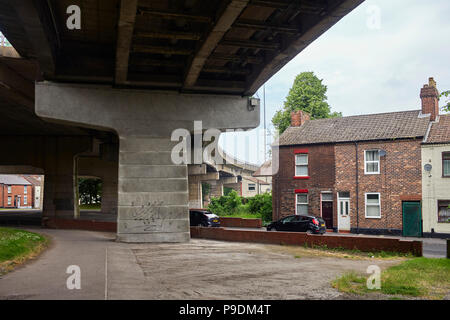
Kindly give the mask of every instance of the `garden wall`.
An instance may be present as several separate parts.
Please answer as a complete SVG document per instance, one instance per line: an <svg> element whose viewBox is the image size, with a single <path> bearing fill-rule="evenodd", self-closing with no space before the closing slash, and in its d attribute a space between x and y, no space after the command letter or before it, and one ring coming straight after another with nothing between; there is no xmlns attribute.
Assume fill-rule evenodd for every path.
<svg viewBox="0 0 450 320"><path fill-rule="evenodd" d="M320 235L309 235L305 233L291 232L274 232L260 231L232 230L221 228L213 228L191 227L191 238L199 238L215 240L244 242L248 242L270 244L297 245L320 246L326 246L329 248L343 248L352 250L354 249L366 252L386 251L404 253L410 253L416 256L422 256L422 241L418 241L402 240L393 238L363 237Z"/></svg>
<svg viewBox="0 0 450 320"><path fill-rule="evenodd" d="M220 223L222 227L232 227L253 228L261 228L262 226L262 220L260 219L248 219L229 217L220 217Z"/></svg>

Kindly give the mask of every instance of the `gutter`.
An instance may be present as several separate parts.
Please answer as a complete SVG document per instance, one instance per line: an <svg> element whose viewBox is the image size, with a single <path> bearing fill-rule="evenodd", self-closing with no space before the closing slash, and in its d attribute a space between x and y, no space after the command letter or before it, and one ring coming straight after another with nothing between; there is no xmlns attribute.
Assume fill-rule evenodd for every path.
<svg viewBox="0 0 450 320"><path fill-rule="evenodd" d="M355 146L355 154L356 160L355 171L356 177L355 175L356 185L356 206L357 220L357 224L356 233L359 234L359 177L358 168L359 164L358 149L358 142L354 142Z"/></svg>

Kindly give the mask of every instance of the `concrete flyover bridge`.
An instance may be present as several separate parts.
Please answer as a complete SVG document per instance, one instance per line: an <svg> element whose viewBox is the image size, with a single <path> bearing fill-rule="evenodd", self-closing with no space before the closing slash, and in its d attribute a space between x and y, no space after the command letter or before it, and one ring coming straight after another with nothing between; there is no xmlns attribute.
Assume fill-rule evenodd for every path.
<svg viewBox="0 0 450 320"><path fill-rule="evenodd" d="M0 29L18 53L0 57L0 139L3 145L0 167L9 166L8 173L20 168L35 168L45 173L44 219L77 217L77 205L74 178L77 174L108 177L109 208L118 214L117 240L127 242L183 242L189 240L188 205L188 170L186 164L173 164L170 154L175 143L170 140L172 131L180 127L192 132L194 121L202 121L203 129L249 129L259 126L259 101L250 98L262 84L313 41L364 0L208 0L52 0L44 1L22 0L0 0Z"/></svg>

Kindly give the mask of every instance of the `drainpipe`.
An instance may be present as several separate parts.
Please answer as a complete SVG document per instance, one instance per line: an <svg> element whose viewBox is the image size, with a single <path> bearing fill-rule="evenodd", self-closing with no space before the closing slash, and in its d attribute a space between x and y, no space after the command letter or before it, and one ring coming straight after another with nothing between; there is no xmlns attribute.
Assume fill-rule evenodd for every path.
<svg viewBox="0 0 450 320"><path fill-rule="evenodd" d="M357 226L356 231L359 235L359 179L358 168L359 164L358 149L358 144L359 143L355 142L355 147L356 163L355 167L356 181L356 204L357 222Z"/></svg>

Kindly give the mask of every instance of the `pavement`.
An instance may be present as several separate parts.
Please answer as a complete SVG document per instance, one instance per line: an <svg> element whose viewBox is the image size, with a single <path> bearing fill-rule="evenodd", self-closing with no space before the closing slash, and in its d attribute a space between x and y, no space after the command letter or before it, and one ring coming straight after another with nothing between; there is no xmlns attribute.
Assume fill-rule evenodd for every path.
<svg viewBox="0 0 450 320"><path fill-rule="evenodd" d="M446 239L429 238L407 237L401 237L378 235L354 234L343 233L329 232L325 235L330 236L338 236L361 237L374 237L389 238L400 239L406 241L411 241L415 240L423 242L423 256L430 258L445 258L447 255L447 244ZM266 228L235 228L228 227L225 229L237 230L260 231L266 231Z"/></svg>
<svg viewBox="0 0 450 320"><path fill-rule="evenodd" d="M199 239L192 239L189 243L173 244L128 244L114 242L115 234L88 231L27 228L29 230L45 234L52 238L52 244L40 257L22 266L0 278L0 299L49 299L53 300L88 299L102 300L107 299L290 299L345 299L338 291L331 287L330 282L340 275L351 270L364 273L369 265L375 264L383 268L396 264L400 260L363 259L359 260L337 257L311 256L306 253L304 248L261 244L225 242ZM80 267L80 289L67 289L67 279L74 276L67 273L68 266Z"/></svg>

